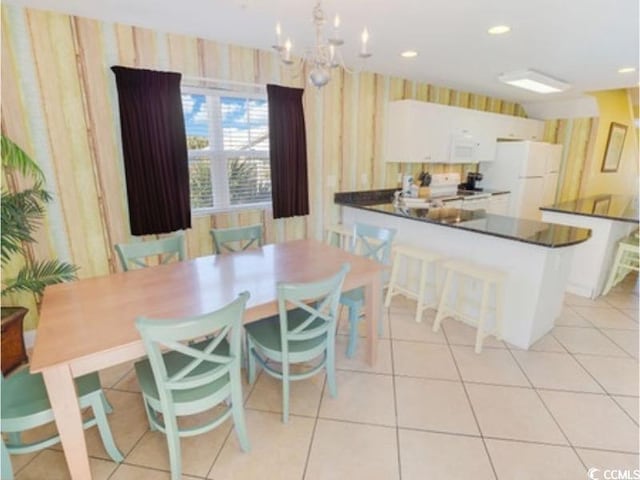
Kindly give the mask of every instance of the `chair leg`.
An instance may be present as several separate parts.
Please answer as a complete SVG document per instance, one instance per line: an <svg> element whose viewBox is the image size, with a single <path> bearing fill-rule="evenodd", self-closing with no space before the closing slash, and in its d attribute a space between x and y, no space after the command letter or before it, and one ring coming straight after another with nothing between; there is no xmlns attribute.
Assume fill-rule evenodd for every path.
<svg viewBox="0 0 640 480"><path fill-rule="evenodd" d="M104 394L103 392L101 396L101 401L103 405L104 410L106 414L110 414L113 412L113 408Z"/></svg>
<svg viewBox="0 0 640 480"><path fill-rule="evenodd" d="M326 357L326 365L325 365L327 377L327 384L331 397L336 397L337 393L337 389L335 373L335 338L333 341L329 341L327 346Z"/></svg>
<svg viewBox="0 0 640 480"><path fill-rule="evenodd" d="M434 322L433 329L432 327L433 332L437 332L439 329L443 318L445 314L446 305L447 297L449 293L452 281L452 275L453 275L451 270L447 270L445 278L444 286L441 294L436 316Z"/></svg>
<svg viewBox="0 0 640 480"><path fill-rule="evenodd" d="M287 359L283 358L282 369L282 385L283 407L283 412L282 417L283 423L288 423L289 415L289 404L290 388L289 367Z"/></svg>
<svg viewBox="0 0 640 480"><path fill-rule="evenodd" d="M247 335L247 376L249 384L253 384L255 380L256 370L256 360L254 357L254 352L253 343L249 335Z"/></svg>
<svg viewBox="0 0 640 480"><path fill-rule="evenodd" d="M19 432L9 432L8 435L9 440L12 445L21 445L22 443L21 437L21 433Z"/></svg>
<svg viewBox="0 0 640 480"><path fill-rule="evenodd" d="M353 306L349 306L349 314L348 318L349 322L349 335L348 346L346 354L349 358L353 357L355 352L358 340L358 329L359 313L359 309L352 305Z"/></svg>
<svg viewBox="0 0 640 480"><path fill-rule="evenodd" d="M181 459L180 440L176 417L172 415L171 418L166 418L165 421L166 436L169 453L171 480L181 480Z"/></svg>
<svg viewBox="0 0 640 480"><path fill-rule="evenodd" d="M400 254L397 254L394 259L392 264L392 268L387 293L385 299L384 306L388 308L390 306L391 300L394 294L393 291L395 285L398 279Z"/></svg>
<svg viewBox="0 0 640 480"><path fill-rule="evenodd" d="M483 291L481 304L480 309L480 313L478 322L475 346L475 351L478 355L482 350L482 345L484 337L484 323L487 315L488 297L489 290L487 281L483 281Z"/></svg>
<svg viewBox="0 0 640 480"><path fill-rule="evenodd" d="M231 403L232 415L235 429L241 449L245 452L250 452L250 445L248 437L243 405L243 398L240 377L240 373L238 368L238 373L231 379Z"/></svg>
<svg viewBox="0 0 640 480"><path fill-rule="evenodd" d="M1 478L8 480L13 480L14 478L10 456L7 448L4 442L4 440L0 435L0 468Z"/></svg>
<svg viewBox="0 0 640 480"><path fill-rule="evenodd" d="M98 430L106 451L113 460L117 463L121 463L124 458L122 454L116 445L107 419L105 405L109 405L103 392L101 390L97 397L93 397L91 403L92 410L97 423Z"/></svg>

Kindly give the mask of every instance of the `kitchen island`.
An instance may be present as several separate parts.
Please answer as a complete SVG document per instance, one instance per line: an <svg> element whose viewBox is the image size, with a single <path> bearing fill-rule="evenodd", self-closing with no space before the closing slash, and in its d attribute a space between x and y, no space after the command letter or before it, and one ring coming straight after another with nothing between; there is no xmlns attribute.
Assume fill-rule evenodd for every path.
<svg viewBox="0 0 640 480"><path fill-rule="evenodd" d="M335 202L342 206L342 218L345 225L361 222L397 230L396 240L401 243L431 250L449 258L457 258L504 271L507 275L504 293L503 339L513 345L526 349L553 328L554 322L560 313L574 248L589 238L590 230L490 214L483 210L465 210L457 208L406 208L390 202L393 190L377 191L336 193ZM480 287L472 284L471 294L479 297Z"/></svg>
<svg viewBox="0 0 640 480"><path fill-rule="evenodd" d="M552 222L577 227L592 229L592 238L575 249L567 286L567 290L577 295L590 298L596 298L602 293L619 241L638 228L638 196L606 194L582 198L541 208L543 221Z"/></svg>

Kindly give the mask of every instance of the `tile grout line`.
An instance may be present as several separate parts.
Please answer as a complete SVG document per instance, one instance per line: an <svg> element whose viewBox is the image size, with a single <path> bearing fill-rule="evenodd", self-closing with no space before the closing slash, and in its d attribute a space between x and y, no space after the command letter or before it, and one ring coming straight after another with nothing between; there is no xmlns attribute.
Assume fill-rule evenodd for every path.
<svg viewBox="0 0 640 480"><path fill-rule="evenodd" d="M301 479L304 480L307 475L307 471L315 437L316 432L318 423L320 418L320 411L325 392L327 385L327 375L325 375L322 388L320 394L320 400L317 407L314 424L311 433L309 441L309 445L307 451ZM334 367L335 365L335 359L334 361ZM337 378L336 381L337 384Z"/></svg>
<svg viewBox="0 0 640 480"><path fill-rule="evenodd" d="M393 334L391 316L391 307L387 308L388 315L388 319L390 352L390 356L392 376L392 385L394 404L395 425L396 437L396 445L399 479L402 480L402 467L400 447L400 433L398 414L398 408L396 386L395 364L394 357Z"/></svg>
<svg viewBox="0 0 640 480"><path fill-rule="evenodd" d="M481 428L472 402L469 395L465 381L462 375L457 361L445 330L441 325L442 331L446 341L451 356L459 378L468 403L478 430L486 454L493 473L496 480L500 480L499 479L494 463L489 451L484 434Z"/></svg>
<svg viewBox="0 0 640 480"><path fill-rule="evenodd" d="M210 477L212 471L216 463L219 459L226 445L235 429L235 425L234 423L227 433L221 445L205 475L205 479ZM258 371L253 384L250 384L249 392L247 394L245 399L244 396L244 391L243 394L243 400L242 404L243 410L243 415L248 409L247 404L251 395L263 373L261 368L260 371ZM249 436L248 427L247 429L247 436ZM245 367L245 375L247 371ZM246 414L245 416L245 424L246 422ZM242 374L242 367L241 369L241 376Z"/></svg>
<svg viewBox="0 0 640 480"><path fill-rule="evenodd" d="M551 410L544 400L542 396L527 374L523 367L519 363L517 358L512 351L509 347L508 350L512 358L522 373L530 384L532 389L544 407L547 412L553 420L557 427L580 462L587 471L588 468L578 453L575 447L562 427L557 419L556 419Z"/></svg>
<svg viewBox="0 0 640 480"><path fill-rule="evenodd" d="M617 405L619 409L638 427L638 422L617 402L613 396L597 379L594 375L592 375L573 353L563 344L558 340L559 343L567 350L567 354L583 369L588 376L592 378L595 383L601 388L606 396ZM612 357L615 358L626 358L624 357Z"/></svg>
<svg viewBox="0 0 640 480"><path fill-rule="evenodd" d="M597 325L582 314L579 311L573 310L572 311L585 321L592 325L592 327L598 331L602 335L610 341L624 353L628 356L634 358L634 357L616 342L605 334L602 330L602 328ZM619 311L626 316L625 314L609 303L609 307ZM584 308L604 308L602 307L597 307L581 306ZM628 330L633 331L639 332L636 328L635 330ZM625 328L620 330L626 330ZM606 303L606 297L605 300Z"/></svg>

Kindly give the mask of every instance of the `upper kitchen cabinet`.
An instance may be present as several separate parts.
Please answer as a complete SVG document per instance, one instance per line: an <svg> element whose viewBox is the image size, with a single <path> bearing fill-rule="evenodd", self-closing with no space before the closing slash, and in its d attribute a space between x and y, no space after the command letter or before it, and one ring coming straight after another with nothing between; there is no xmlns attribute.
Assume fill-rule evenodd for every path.
<svg viewBox="0 0 640 480"><path fill-rule="evenodd" d="M495 160L497 138L506 139L539 140L543 133L544 123L540 121L464 108L443 105L413 100L402 100L389 103L386 124L386 135L384 157L386 162L416 163L475 163Z"/></svg>
<svg viewBox="0 0 640 480"><path fill-rule="evenodd" d="M389 103L386 123L385 162L416 163L445 163L448 152L448 146L446 141L449 137L450 131L448 126L449 120L449 113L438 105L412 100L402 100Z"/></svg>
<svg viewBox="0 0 640 480"><path fill-rule="evenodd" d="M497 138L504 139L542 141L544 130L544 122L532 119L497 114L493 114L495 123L497 124Z"/></svg>

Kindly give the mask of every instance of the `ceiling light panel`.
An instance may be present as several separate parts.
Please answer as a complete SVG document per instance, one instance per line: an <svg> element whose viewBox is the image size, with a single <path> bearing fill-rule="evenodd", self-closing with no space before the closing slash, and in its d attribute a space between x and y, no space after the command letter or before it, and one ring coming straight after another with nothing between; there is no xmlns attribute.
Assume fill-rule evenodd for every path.
<svg viewBox="0 0 640 480"><path fill-rule="evenodd" d="M502 74L497 78L502 82L514 86L543 94L561 92L569 89L571 85L567 83L532 70L524 70Z"/></svg>
<svg viewBox="0 0 640 480"><path fill-rule="evenodd" d="M498 25L492 27L488 29L488 33L492 35L499 35L504 34L510 32L511 28L509 26L505 25Z"/></svg>
<svg viewBox="0 0 640 480"><path fill-rule="evenodd" d="M405 58L413 58L417 57L418 53L417 51L411 50L405 50L407 51L403 51L400 55Z"/></svg>

